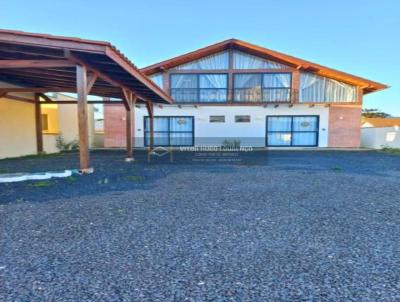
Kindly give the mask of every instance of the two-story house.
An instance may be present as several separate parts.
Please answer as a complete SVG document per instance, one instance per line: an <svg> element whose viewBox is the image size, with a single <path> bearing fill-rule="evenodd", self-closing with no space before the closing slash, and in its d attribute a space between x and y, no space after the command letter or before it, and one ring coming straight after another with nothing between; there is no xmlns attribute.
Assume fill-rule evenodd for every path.
<svg viewBox="0 0 400 302"><path fill-rule="evenodd" d="M172 97L175 103L171 105L160 105L154 108L154 146L177 146L220 145L227 140L239 140L241 145L259 147L360 147L360 121L363 95L387 88L385 85L274 51L235 39L231 39L146 67L141 70ZM104 109L104 147L125 147L124 119L125 111L122 105L107 105ZM136 147L149 146L149 118L144 105L136 107L134 135Z"/></svg>

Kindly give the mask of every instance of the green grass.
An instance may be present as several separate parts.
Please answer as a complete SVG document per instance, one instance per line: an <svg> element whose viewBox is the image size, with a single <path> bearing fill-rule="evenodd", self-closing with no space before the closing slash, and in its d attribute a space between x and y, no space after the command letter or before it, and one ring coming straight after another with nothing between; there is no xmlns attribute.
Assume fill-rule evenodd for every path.
<svg viewBox="0 0 400 302"><path fill-rule="evenodd" d="M400 148L393 148L389 147L385 147L381 149L381 153L382 152L390 154L400 155Z"/></svg>
<svg viewBox="0 0 400 302"><path fill-rule="evenodd" d="M35 182L29 185L32 187L39 188L44 187L48 187L52 185L53 184L49 181L37 181L39 182Z"/></svg>
<svg viewBox="0 0 400 302"><path fill-rule="evenodd" d="M334 166L334 168L333 166L331 170L335 172L341 172L342 170L342 168L338 166Z"/></svg>
<svg viewBox="0 0 400 302"><path fill-rule="evenodd" d="M141 176L137 176L133 175L131 176L127 176L126 179L134 182L137 182L142 180L142 177Z"/></svg>

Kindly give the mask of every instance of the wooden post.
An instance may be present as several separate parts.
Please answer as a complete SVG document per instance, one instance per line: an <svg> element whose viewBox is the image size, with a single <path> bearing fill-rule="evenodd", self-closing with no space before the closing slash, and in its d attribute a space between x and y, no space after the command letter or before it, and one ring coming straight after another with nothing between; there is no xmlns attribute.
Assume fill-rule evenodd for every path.
<svg viewBox="0 0 400 302"><path fill-rule="evenodd" d="M146 104L149 116L150 130L150 140L149 147L150 153L154 148L154 110L153 103L148 101Z"/></svg>
<svg viewBox="0 0 400 302"><path fill-rule="evenodd" d="M40 97L38 93L35 93L35 115L36 135L37 154L43 153L43 144L42 125L41 110Z"/></svg>
<svg viewBox="0 0 400 302"><path fill-rule="evenodd" d="M76 68L77 99L78 123L79 141L80 163L80 169L82 173L91 173L94 171L88 166L90 165L89 154L88 124L87 105L87 71L85 66L77 65Z"/></svg>
<svg viewBox="0 0 400 302"><path fill-rule="evenodd" d="M132 104L131 100L127 100L129 104L129 110L127 107L126 112L126 138L127 152L127 156L126 161L131 161L133 160L132 143Z"/></svg>

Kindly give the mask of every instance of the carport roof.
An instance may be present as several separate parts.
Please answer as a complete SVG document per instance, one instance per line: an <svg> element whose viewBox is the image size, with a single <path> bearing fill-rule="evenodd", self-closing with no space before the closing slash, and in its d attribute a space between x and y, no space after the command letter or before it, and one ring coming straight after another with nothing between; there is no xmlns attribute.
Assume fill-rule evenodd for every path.
<svg viewBox="0 0 400 302"><path fill-rule="evenodd" d="M0 30L0 80L5 82L23 87L20 91L31 92L76 92L76 65L84 65L90 73L95 74L94 81L89 94L103 97L124 98L123 90L134 93L140 100L161 103L171 103L172 99L147 77L128 59L114 46L108 42L89 40L77 38L8 30Z"/></svg>

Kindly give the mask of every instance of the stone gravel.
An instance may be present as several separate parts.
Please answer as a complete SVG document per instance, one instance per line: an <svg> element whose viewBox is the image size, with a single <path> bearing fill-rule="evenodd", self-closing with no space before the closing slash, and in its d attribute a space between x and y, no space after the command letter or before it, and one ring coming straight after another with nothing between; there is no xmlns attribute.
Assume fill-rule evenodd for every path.
<svg viewBox="0 0 400 302"><path fill-rule="evenodd" d="M11 184L0 184L0 301L400 301L400 156L368 151L350 152L328 151L263 151L240 154L237 163L194 161L194 153L176 153L172 164L164 156L147 164L145 152L136 152L135 163L124 163L123 151L97 151L91 153L95 174L40 182L31 181ZM0 160L0 172L60 170L77 167L77 154L72 153L43 157Z"/></svg>

